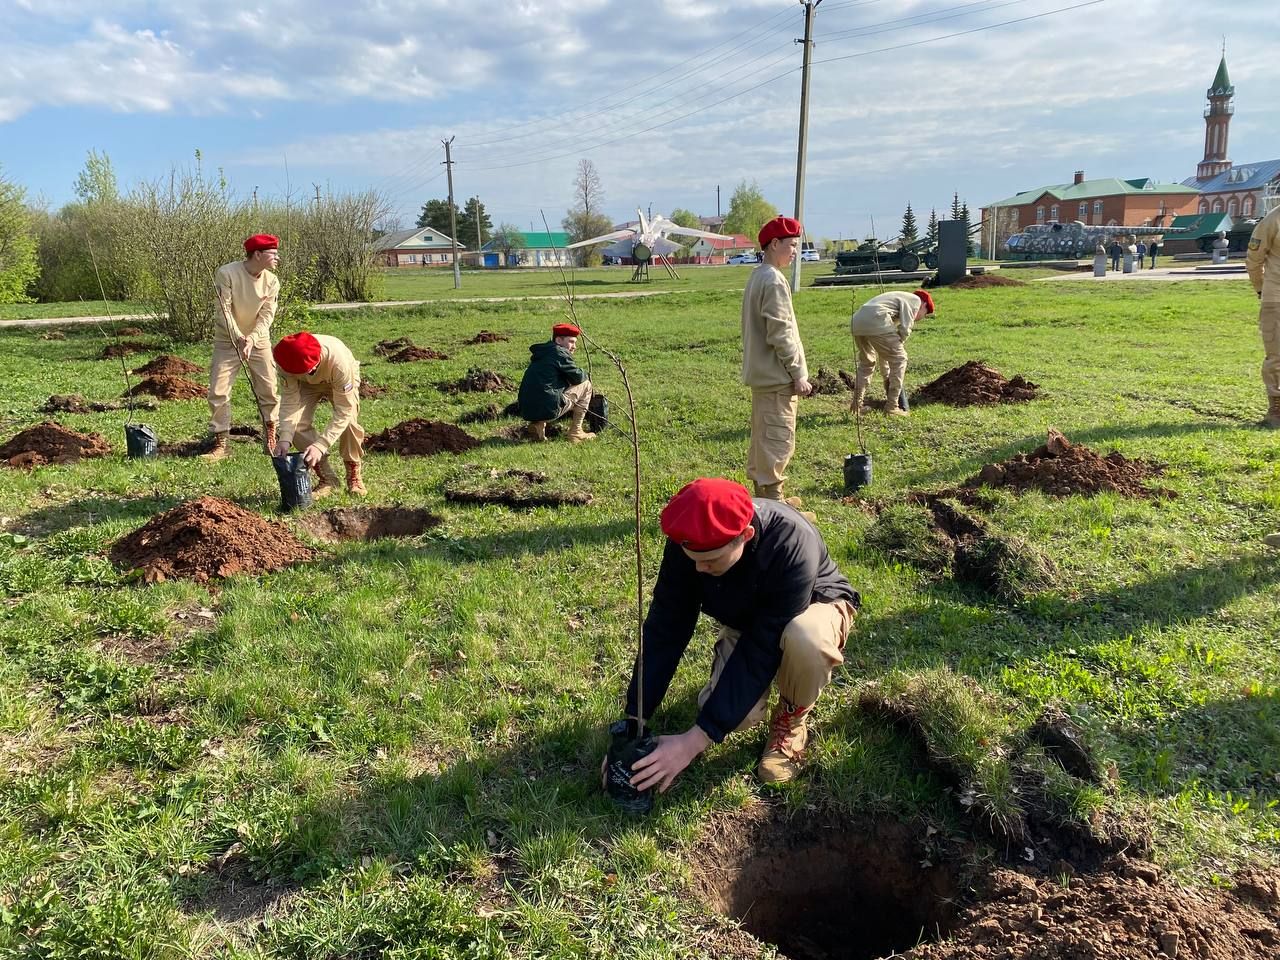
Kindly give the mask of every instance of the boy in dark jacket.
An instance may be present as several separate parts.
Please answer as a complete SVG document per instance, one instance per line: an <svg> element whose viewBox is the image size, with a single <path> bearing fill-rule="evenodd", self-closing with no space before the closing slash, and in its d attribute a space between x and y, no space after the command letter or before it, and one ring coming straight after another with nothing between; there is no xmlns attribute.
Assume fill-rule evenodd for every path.
<svg viewBox="0 0 1280 960"><path fill-rule="evenodd" d="M521 381L518 397L519 413L528 423L528 433L531 439L544 441L547 422L572 412L572 421L567 436L571 442L577 443L595 437L582 428L592 395L592 386L585 373L573 360L580 329L573 324L561 323L553 326L551 340L530 346L531 359Z"/></svg>

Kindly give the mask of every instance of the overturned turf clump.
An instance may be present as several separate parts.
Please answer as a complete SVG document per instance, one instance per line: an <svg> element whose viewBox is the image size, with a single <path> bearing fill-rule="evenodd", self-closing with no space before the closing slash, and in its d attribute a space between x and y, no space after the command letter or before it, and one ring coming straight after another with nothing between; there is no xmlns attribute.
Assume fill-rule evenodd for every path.
<svg viewBox="0 0 1280 960"><path fill-rule="evenodd" d="M117 336L126 337L143 335L144 331L140 327L134 326L125 326L116 331Z"/></svg>
<svg viewBox="0 0 1280 960"><path fill-rule="evenodd" d="M952 369L914 392L913 400L920 403L942 403L954 406L989 405L1027 401L1036 398L1038 386L1019 375L1009 379L977 360L972 360Z"/></svg>
<svg viewBox="0 0 1280 960"><path fill-rule="evenodd" d="M481 423L495 421L509 415L498 403L491 403L485 406L469 412L459 417L459 423Z"/></svg>
<svg viewBox="0 0 1280 960"><path fill-rule="evenodd" d="M81 395L51 395L39 410L45 413L76 413L107 412L132 408L136 410L157 410L157 404L152 400L137 400L130 402L88 402Z"/></svg>
<svg viewBox="0 0 1280 960"><path fill-rule="evenodd" d="M390 363L402 363L433 360L448 360L448 355L434 349L414 346L408 346L387 357Z"/></svg>
<svg viewBox="0 0 1280 960"><path fill-rule="evenodd" d="M444 453L461 453L478 446L480 442L456 426L445 422L415 418L403 422L370 437L367 446L372 451L420 456Z"/></svg>
<svg viewBox="0 0 1280 960"><path fill-rule="evenodd" d="M110 344L104 348L98 358L103 359L113 359L141 352L145 352L152 349L145 343L125 341Z"/></svg>
<svg viewBox="0 0 1280 960"><path fill-rule="evenodd" d="M548 485L547 475L538 472L518 470L476 469L462 472L445 481L443 488L445 499L453 502L471 504L499 504L518 509L542 506L584 505L591 502L591 493L576 489L561 489Z"/></svg>
<svg viewBox="0 0 1280 960"><path fill-rule="evenodd" d="M1146 482L1163 471L1162 465L1140 460L1130 460L1115 451L1104 457L1084 445L1073 445L1057 430L1049 429L1047 443L1028 454L1020 454L1002 464L989 464L964 484L968 487L997 487L1018 491L1037 489L1052 496L1064 497L1075 494L1090 495L1102 492L1112 492L1131 497L1175 497L1174 491L1148 488Z"/></svg>
<svg viewBox="0 0 1280 960"><path fill-rule="evenodd" d="M183 358L172 355L161 355L141 366L132 370L132 373L144 376L168 376L179 377L198 372L202 369L199 365Z"/></svg>
<svg viewBox="0 0 1280 960"><path fill-rule="evenodd" d="M998 868L978 890L978 901L958 913L944 941L920 945L902 955L905 960L972 960L976 958L1041 958L1048 960L1182 960L1270 960L1280 954L1280 877L1274 873L1239 875L1234 890L1184 888L1164 878L1156 865L1120 856L1108 860L1097 873L1067 877L1034 877ZM1266 890L1263 897L1254 895L1259 886Z"/></svg>
<svg viewBox="0 0 1280 960"><path fill-rule="evenodd" d="M387 357L406 348L414 346L413 342L407 337L380 340L373 348L373 353L378 356Z"/></svg>
<svg viewBox="0 0 1280 960"><path fill-rule="evenodd" d="M466 375L457 381L445 383L440 385L441 390L448 393L471 392L498 392L513 389L517 386L511 379L495 371L472 368L467 371Z"/></svg>
<svg viewBox="0 0 1280 960"><path fill-rule="evenodd" d="M306 530L321 539L332 541L370 541L389 538L402 538L415 536L440 523L441 518L422 509L395 507L356 507L343 509L337 508L302 517L300 523Z"/></svg>
<svg viewBox="0 0 1280 960"><path fill-rule="evenodd" d="M463 342L467 345L472 345L501 342L505 342L510 340L509 336L486 330L481 330L473 337Z"/></svg>
<svg viewBox="0 0 1280 960"><path fill-rule="evenodd" d="M45 422L21 431L0 447L0 461L11 467L24 468L44 465L73 463L83 459L98 458L110 454L111 448L105 439L98 434L82 433L64 427L54 422Z"/></svg>
<svg viewBox="0 0 1280 960"><path fill-rule="evenodd" d="M65 341L67 338L65 332L55 330L40 335L40 339L43 341Z"/></svg>
<svg viewBox="0 0 1280 960"><path fill-rule="evenodd" d="M388 387L377 385L365 379L361 379L359 389L359 395L360 399L368 399L380 397L388 393Z"/></svg>
<svg viewBox="0 0 1280 960"><path fill-rule="evenodd" d="M893 560L979 587L1003 602L1016 603L1035 593L1050 588L1056 580L1057 570L1052 561L1024 540L994 533L983 520L965 511L957 502L936 494L911 494L907 503L884 508L866 535L866 543Z"/></svg>
<svg viewBox="0 0 1280 960"><path fill-rule="evenodd" d="M312 559L313 552L293 536L282 524L271 521L223 499L207 496L183 504L153 518L140 528L117 541L109 552L110 560L122 569L142 571L147 583L174 578L186 578L201 581L238 574L253 574L272 571Z"/></svg>
<svg viewBox="0 0 1280 960"><path fill-rule="evenodd" d="M814 394L823 395L841 394L852 388L849 384L852 379L846 371L840 371L838 375L832 373L824 367L819 367L816 374L812 377L810 381Z"/></svg>
<svg viewBox="0 0 1280 960"><path fill-rule="evenodd" d="M980 289L994 287L1019 287L1027 285L1024 281L1017 280L991 273L969 275L949 285L949 289Z"/></svg>
<svg viewBox="0 0 1280 960"><path fill-rule="evenodd" d="M207 396L207 388L200 384L180 376L164 375L148 376L141 382L125 393L126 396L151 395L163 400L181 400Z"/></svg>

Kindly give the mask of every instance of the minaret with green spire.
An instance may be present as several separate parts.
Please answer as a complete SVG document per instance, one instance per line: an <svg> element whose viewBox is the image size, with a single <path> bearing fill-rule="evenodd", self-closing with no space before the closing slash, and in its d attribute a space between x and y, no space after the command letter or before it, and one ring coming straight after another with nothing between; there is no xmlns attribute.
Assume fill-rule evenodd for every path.
<svg viewBox="0 0 1280 960"><path fill-rule="evenodd" d="M1223 52L1215 77L1206 93L1210 105L1204 111L1206 127L1204 157L1197 168L1197 179L1203 180L1211 178L1231 168L1232 164L1227 155L1230 118L1234 112L1233 102L1234 88L1230 80L1226 63L1224 42Z"/></svg>

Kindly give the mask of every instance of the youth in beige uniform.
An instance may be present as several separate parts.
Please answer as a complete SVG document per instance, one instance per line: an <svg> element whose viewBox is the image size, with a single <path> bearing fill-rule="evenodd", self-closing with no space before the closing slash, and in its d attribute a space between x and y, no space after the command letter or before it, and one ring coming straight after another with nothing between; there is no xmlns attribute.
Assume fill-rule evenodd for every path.
<svg viewBox="0 0 1280 960"><path fill-rule="evenodd" d="M1268 395L1269 405L1265 423L1269 427L1280 427L1280 207L1276 207L1255 226L1249 242L1246 262L1249 278L1260 300L1259 326L1264 348L1264 358L1261 370L1262 379Z"/></svg>
<svg viewBox="0 0 1280 960"><path fill-rule="evenodd" d="M281 341L276 349L283 379L281 395L279 440L276 449L277 455L284 455L292 442L305 455L313 447L314 452L307 462L315 468L320 482L312 494L323 495L338 487L338 480L328 461L329 450L336 444L346 467L348 490L353 493L365 493L361 470L365 431L358 422L359 406L360 364L339 338L325 335L296 334ZM319 345L319 360L309 372L298 374L286 369L288 362L280 356L285 342L310 337ZM333 414L324 431L317 434L313 421L317 406L325 397L331 401Z"/></svg>
<svg viewBox="0 0 1280 960"><path fill-rule="evenodd" d="M870 376L876 367L880 367L886 390L884 412L888 415L903 416L907 413L900 409L898 399L903 385L908 358L904 343L910 335L915 321L925 306L921 297L913 293L889 292L872 297L851 316L851 328L857 359L854 397L850 409L861 409Z"/></svg>
<svg viewBox="0 0 1280 960"><path fill-rule="evenodd" d="M277 308L280 283L269 267L278 262L277 239L269 235L256 235L245 240L246 259L222 266L215 273L214 280L218 306L214 327L208 397L211 412L209 428L215 438L215 446L209 457L217 460L227 455L227 443L231 422L230 392L243 362L247 370L265 429L264 445L269 452L274 446L279 408L276 368L272 356L270 330Z"/></svg>
<svg viewBox="0 0 1280 960"><path fill-rule="evenodd" d="M786 468L794 452L797 396L806 396L811 392L805 355L793 307L789 282L782 271L795 258L801 227L798 221L780 216L765 224L759 235L763 263L754 269L745 288L741 312L743 351L742 381L751 388L751 435L747 467L757 497L782 500Z"/></svg>

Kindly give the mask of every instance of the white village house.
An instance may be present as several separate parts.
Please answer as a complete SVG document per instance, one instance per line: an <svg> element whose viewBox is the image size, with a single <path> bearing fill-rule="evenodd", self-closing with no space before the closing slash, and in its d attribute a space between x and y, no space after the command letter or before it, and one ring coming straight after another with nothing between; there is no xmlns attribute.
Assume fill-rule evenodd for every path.
<svg viewBox="0 0 1280 960"><path fill-rule="evenodd" d="M405 267L452 266L452 241L449 236L431 227L423 227L389 233L373 241L379 257L384 266L395 267ZM465 245L458 243L459 261L463 260L466 250Z"/></svg>

